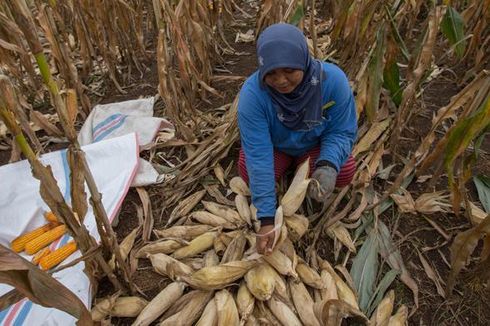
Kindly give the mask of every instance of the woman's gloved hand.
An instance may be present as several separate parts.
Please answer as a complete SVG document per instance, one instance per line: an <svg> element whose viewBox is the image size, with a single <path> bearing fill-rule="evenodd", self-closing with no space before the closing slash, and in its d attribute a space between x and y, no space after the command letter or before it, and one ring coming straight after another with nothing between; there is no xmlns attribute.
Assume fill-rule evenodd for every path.
<svg viewBox="0 0 490 326"><path fill-rule="evenodd" d="M337 177L338 173L337 173L336 169L328 165L324 165L316 168L312 175L312 179L316 180L317 182L314 181L310 183L309 190L309 196L319 202L324 202L332 193L335 187Z"/></svg>

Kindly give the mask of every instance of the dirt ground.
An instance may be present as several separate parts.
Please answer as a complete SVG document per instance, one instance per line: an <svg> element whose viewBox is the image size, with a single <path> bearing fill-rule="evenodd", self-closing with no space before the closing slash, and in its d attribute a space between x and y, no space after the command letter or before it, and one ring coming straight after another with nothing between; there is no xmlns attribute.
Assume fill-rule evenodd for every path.
<svg viewBox="0 0 490 326"><path fill-rule="evenodd" d="M465 271L460 279L453 297L443 298L437 292L434 283L425 272L419 259L417 250L421 251L443 280L446 280L449 272L448 261L450 256L449 249L453 237L456 233L469 227L469 223L464 216L457 217L452 214L439 214L423 217L419 215L401 214L391 208L382 215L382 219L390 229L394 241L399 247L406 266L419 286L420 291L419 306L409 320L409 325L490 325L490 292L485 291L480 280L467 276L471 274ZM432 116L435 111L448 103L451 97L461 89L463 85L457 85L453 74L443 73L426 85L422 96L423 102L420 112L411 125L403 134L404 140L400 142L399 154L405 158L416 149L417 144L431 125ZM225 55L225 67L233 75L246 77L254 71L256 66L255 49L254 43L233 43L237 31L244 33L255 27L254 18L241 20L246 24L238 26L227 26L226 37L237 51L248 55ZM108 103L155 95L158 91L158 74L155 60L149 60L145 64L148 69L141 79L135 78L130 86L125 88L127 94L121 95L109 84L103 98L93 98L94 103ZM137 270L133 276L133 281L142 295L149 299L155 296L169 281L153 271L148 260L142 259ZM119 216L119 224L114 228L120 241L137 226L138 222L135 204L141 204L135 189L130 189L123 203ZM221 99L212 99L212 107L217 107L231 102L241 86L241 81L212 83L212 86L225 96ZM411 310L414 304L411 291L397 279L391 286L396 292L396 306L403 302ZM483 152L475 168L475 174L483 174L490 175L490 141L487 139L482 147ZM155 222L155 228L162 227L172 207L153 207L154 216L158 218ZM102 279L96 297L100 298L113 293L110 282ZM235 144L223 166L237 159L239 144ZM330 239L321 239L322 253L329 252L333 246ZM413 183L409 189L414 194L428 191L421 184ZM428 218L435 223L451 237L448 241L427 221ZM115 325L130 325L133 319L127 318L111 319ZM467 186L472 200L477 201L476 189L470 181ZM6 164L10 155L9 151L0 151L0 164ZM376 180L375 186L380 193L387 186L383 180ZM165 114L161 100L156 106L156 114ZM393 161L391 155L385 155L383 163L387 166ZM152 199L159 203L157 190L149 191ZM438 184L438 190L445 187L446 181L443 177ZM464 72L464 67L454 66L455 73ZM47 151L57 150L61 146L50 146ZM149 51L155 51L155 44L149 44ZM349 63L340 63L341 67ZM206 107L210 104L200 104Z"/></svg>

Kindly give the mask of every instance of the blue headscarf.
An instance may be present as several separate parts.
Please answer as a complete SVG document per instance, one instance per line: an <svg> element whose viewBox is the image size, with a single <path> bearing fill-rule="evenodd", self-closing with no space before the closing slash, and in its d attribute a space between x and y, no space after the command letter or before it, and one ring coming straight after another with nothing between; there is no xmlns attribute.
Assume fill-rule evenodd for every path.
<svg viewBox="0 0 490 326"><path fill-rule="evenodd" d="M309 53L306 39L301 30L291 24L280 23L269 26L261 33L257 42L257 54L259 65L259 77L261 86L267 90L271 97L279 120L288 128L296 130L310 130L322 122L322 82L323 78L321 62L312 58ZM265 75L276 68L286 68L299 69L304 72L303 80L291 93L283 94L278 92L264 82Z"/></svg>

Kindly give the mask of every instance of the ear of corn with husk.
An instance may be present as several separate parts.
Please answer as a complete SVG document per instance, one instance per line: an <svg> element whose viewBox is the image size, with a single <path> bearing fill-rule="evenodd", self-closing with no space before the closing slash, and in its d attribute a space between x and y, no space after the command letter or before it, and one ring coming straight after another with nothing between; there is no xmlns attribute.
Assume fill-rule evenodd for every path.
<svg viewBox="0 0 490 326"><path fill-rule="evenodd" d="M209 290L222 288L239 279L258 263L255 261L247 261L243 260L241 261L236 261L216 266L206 267L188 276L184 277L184 280L192 286L196 288Z"/></svg>
<svg viewBox="0 0 490 326"><path fill-rule="evenodd" d="M237 194L235 198L235 204L238 212L240 216L247 224L251 226L252 224L252 214L250 210L250 205L249 207L248 201L246 197L240 194Z"/></svg>
<svg viewBox="0 0 490 326"><path fill-rule="evenodd" d="M291 296L295 307L302 322L306 325L317 326L321 326L315 315L313 309L314 302L303 283L301 282L296 282L291 279L288 282L289 287L291 292Z"/></svg>
<svg viewBox="0 0 490 326"><path fill-rule="evenodd" d="M370 322L373 325L387 325L393 310L395 297L394 295L394 291L390 290L388 293L379 304L374 312L371 317Z"/></svg>
<svg viewBox="0 0 490 326"><path fill-rule="evenodd" d="M237 228L237 225L231 222L220 216L211 213L206 211L195 211L190 215L192 219L200 223L208 225L215 227L222 227L226 229L233 229Z"/></svg>
<svg viewBox="0 0 490 326"><path fill-rule="evenodd" d="M200 235L211 230L212 226L201 224L199 225L192 225L174 226L167 229L159 230L154 231L156 235L160 238L167 238L187 240L191 240Z"/></svg>
<svg viewBox="0 0 490 326"><path fill-rule="evenodd" d="M288 216L284 217L284 220L288 229L290 236L291 240L293 241L297 241L305 234L308 229L309 224L309 220L305 216L298 214L293 214L292 216Z"/></svg>
<svg viewBox="0 0 490 326"><path fill-rule="evenodd" d="M217 325L218 321L217 309L216 304L214 299L211 299L206 306L201 316L195 325L198 326L212 326Z"/></svg>
<svg viewBox="0 0 490 326"><path fill-rule="evenodd" d="M205 291L192 291L196 293L185 305L181 310L167 318L162 321L159 325L166 326L175 326L173 325L189 326L193 325L198 319L201 315L205 307L211 298L213 293Z"/></svg>
<svg viewBox="0 0 490 326"><path fill-rule="evenodd" d="M247 241L243 232L240 232L229 244L223 254L222 258L221 263L225 263L233 261L237 261L242 259Z"/></svg>
<svg viewBox="0 0 490 326"><path fill-rule="evenodd" d="M102 300L93 307L92 312L92 319L95 321L101 321L108 315L116 317L137 317L144 308L148 303L147 301L141 298L137 297L117 297L117 295Z"/></svg>
<svg viewBox="0 0 490 326"><path fill-rule="evenodd" d="M188 245L178 249L174 252L172 256L176 259L182 259L187 257L191 257L203 252L209 249L213 246L214 240L218 234L218 232L207 232L197 237L188 244Z"/></svg>
<svg viewBox="0 0 490 326"><path fill-rule="evenodd" d="M262 262L255 267L248 271L245 275L245 280L248 288L255 298L262 301L265 301L270 299L274 290L275 285L275 281L274 272L272 268L268 263Z"/></svg>
<svg viewBox="0 0 490 326"><path fill-rule="evenodd" d="M272 297L268 302L269 307L271 311L278 320L284 325L299 326L303 325L303 324L292 310L284 303Z"/></svg>
<svg viewBox="0 0 490 326"><path fill-rule="evenodd" d="M169 225L181 217L186 215L190 213L195 206L199 203L206 193L206 190L201 190L191 195L180 202L173 210L170 215L167 225Z"/></svg>
<svg viewBox="0 0 490 326"><path fill-rule="evenodd" d="M181 297L185 288L185 283L179 282L173 282L165 287L160 293L151 300L141 312L131 326L146 326L150 324L155 320L162 314L177 300Z"/></svg>
<svg viewBox="0 0 490 326"><path fill-rule="evenodd" d="M216 293L214 298L217 308L218 326L235 326L239 325L239 316L237 308L235 301L231 295L228 290L221 290Z"/></svg>
<svg viewBox="0 0 490 326"><path fill-rule="evenodd" d="M407 323L408 313L408 309L405 305L401 305L393 316L391 316L388 322L388 326L405 326Z"/></svg>
<svg viewBox="0 0 490 326"><path fill-rule="evenodd" d="M310 180L308 179L309 173L309 159L305 160L298 168L296 173L287 191L281 200L281 205L285 216L290 216L294 214L299 208L303 202L307 191Z"/></svg>
<svg viewBox="0 0 490 326"><path fill-rule="evenodd" d="M218 265L220 262L219 258L215 251L216 250L210 249L212 250L209 250L205 253L203 261L205 267L209 267Z"/></svg>
<svg viewBox="0 0 490 326"><path fill-rule="evenodd" d="M170 279L175 280L183 276L192 274L194 270L190 267L171 257L164 254L155 254L153 255L149 255L150 260L156 272L169 277Z"/></svg>
<svg viewBox="0 0 490 326"><path fill-rule="evenodd" d="M303 263L299 263L296 267L296 272L298 273L299 277L303 282L311 287L319 289L323 289L325 286L322 279L318 273L310 267L307 265Z"/></svg>
<svg viewBox="0 0 490 326"><path fill-rule="evenodd" d="M184 240L165 240L163 241L157 241L153 243L148 244L138 250L135 255L136 258L144 258L148 256L146 255L153 254L162 253L167 255L172 253L176 250L187 244Z"/></svg>
<svg viewBox="0 0 490 326"><path fill-rule="evenodd" d="M240 317L242 322L247 320L253 311L254 307L255 299L251 292L249 290L245 282L246 281L242 281L238 290L237 295L236 301Z"/></svg>
<svg viewBox="0 0 490 326"><path fill-rule="evenodd" d="M214 214L223 218L227 221L237 226L238 227L242 226L244 224L244 220L240 217L239 213L232 209L224 205L222 205L217 203L206 201L202 200L204 201L201 201L205 208L205 209Z"/></svg>
<svg viewBox="0 0 490 326"><path fill-rule="evenodd" d="M293 270L293 265L290 259L284 254L279 250L275 249L270 255L263 256L262 258L272 266L276 269L276 271L283 275L290 276L297 278L298 276L294 269Z"/></svg>
<svg viewBox="0 0 490 326"><path fill-rule="evenodd" d="M234 193L245 196L250 196L251 194L249 189L245 181L240 177L235 177L231 179L229 184L230 188Z"/></svg>

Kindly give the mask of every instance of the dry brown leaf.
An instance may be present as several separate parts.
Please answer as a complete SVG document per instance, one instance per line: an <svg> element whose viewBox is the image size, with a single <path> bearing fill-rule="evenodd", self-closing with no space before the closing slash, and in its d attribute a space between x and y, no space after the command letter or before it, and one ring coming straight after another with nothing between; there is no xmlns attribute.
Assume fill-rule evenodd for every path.
<svg viewBox="0 0 490 326"><path fill-rule="evenodd" d="M142 233L142 237L143 241L150 241L151 233L153 229L154 219L152 212L152 210L150 198L147 192L144 188L140 187L136 187L137 192L139 196L143 206L143 213L144 217Z"/></svg>
<svg viewBox="0 0 490 326"><path fill-rule="evenodd" d="M445 292L442 286L444 283L443 281L438 274L432 267L430 263L426 260L420 252L418 252L418 255L421 262L423 266L424 270L427 275L434 283L436 287L437 291L438 294L445 298L446 296Z"/></svg>
<svg viewBox="0 0 490 326"><path fill-rule="evenodd" d="M401 192L401 194L391 194L390 196L394 201L397 205L401 213L410 213L415 214L416 212L415 207L415 203L411 195L408 191L403 188L400 188L399 192Z"/></svg>

